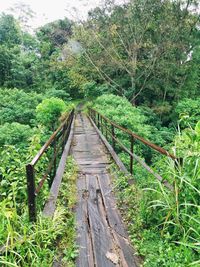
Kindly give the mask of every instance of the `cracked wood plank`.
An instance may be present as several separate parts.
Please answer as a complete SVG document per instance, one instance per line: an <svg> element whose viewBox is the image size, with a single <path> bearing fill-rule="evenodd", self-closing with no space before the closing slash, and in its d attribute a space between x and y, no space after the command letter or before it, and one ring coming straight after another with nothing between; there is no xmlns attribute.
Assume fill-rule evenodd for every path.
<svg viewBox="0 0 200 267"><path fill-rule="evenodd" d="M115 266L106 256L106 255L109 251L113 251L113 247L112 238L110 234L109 230L104 220L105 218L101 215L100 210L104 207L101 207L102 203L99 200L99 188L97 188L97 181L95 176L93 175L86 175L86 179L88 186L89 197L88 200L88 216L89 220L93 246L93 251L95 258L95 266L100 267L105 266L109 267L113 267Z"/></svg>
<svg viewBox="0 0 200 267"><path fill-rule="evenodd" d="M77 182L78 192L78 203L76 212L77 230L77 243L79 247L79 257L78 257L76 262L77 266L84 267L92 267L94 266L94 262L92 246L91 241L91 235L88 223L87 202L87 195L88 193L86 189L86 185L85 176L80 176Z"/></svg>

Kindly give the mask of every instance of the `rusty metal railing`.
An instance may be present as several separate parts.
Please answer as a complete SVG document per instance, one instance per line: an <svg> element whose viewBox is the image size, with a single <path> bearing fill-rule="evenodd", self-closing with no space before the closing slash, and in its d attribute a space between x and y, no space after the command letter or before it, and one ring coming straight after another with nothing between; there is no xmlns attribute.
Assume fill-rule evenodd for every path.
<svg viewBox="0 0 200 267"><path fill-rule="evenodd" d="M37 214L36 203L36 199L40 191L43 186L45 181L48 180L49 186L50 188L55 176L58 164L58 160L61 156L64 149L66 143L68 139L74 115L74 108L68 115L67 117L61 124L58 128L51 136L49 139L43 146L29 164L26 165L27 187L28 199L28 203L29 217L30 221L35 221ZM36 187L36 183L35 174L36 170L35 169L36 165L44 155L46 154L48 161L46 169ZM50 148L52 153L46 153Z"/></svg>
<svg viewBox="0 0 200 267"><path fill-rule="evenodd" d="M129 130L122 127L109 119L94 109L90 108L89 109L89 115L90 117L96 125L99 130L106 136L107 140L109 135L111 139L111 144L114 150L116 151L116 144L126 153L129 155L130 159L130 165L129 170L132 176L133 172L133 161L135 160L144 168L167 187L172 190L172 186L166 181L148 165L147 164L147 163L134 153L134 144L135 140L137 140L146 146L147 146L157 152L170 158L174 160L177 165L178 163L178 159L174 155L170 153L166 150L156 145L136 134ZM130 144L130 148L128 148L124 145L122 141L117 138L116 133L115 129L117 129L125 134L129 135Z"/></svg>

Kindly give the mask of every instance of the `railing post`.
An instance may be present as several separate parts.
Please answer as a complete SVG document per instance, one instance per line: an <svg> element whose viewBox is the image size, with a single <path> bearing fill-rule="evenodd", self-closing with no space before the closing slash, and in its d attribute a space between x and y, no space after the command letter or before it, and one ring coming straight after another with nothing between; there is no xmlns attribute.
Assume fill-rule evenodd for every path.
<svg viewBox="0 0 200 267"><path fill-rule="evenodd" d="M130 155L130 170L131 176L133 173L133 157L134 156ZM133 155L134 138L131 134L131 140L130 151Z"/></svg>
<svg viewBox="0 0 200 267"><path fill-rule="evenodd" d="M36 212L35 189L35 179L34 170L34 166L30 164L28 164L27 166L26 164L26 169L27 183L28 201L29 219L31 221L36 221Z"/></svg>
<svg viewBox="0 0 200 267"><path fill-rule="evenodd" d="M101 127L102 135L104 130L103 127L103 119L101 115Z"/></svg>
<svg viewBox="0 0 200 267"><path fill-rule="evenodd" d="M66 131L68 127L69 123L69 121L66 122L68 123L65 123L63 127L63 131L62 135L64 136L62 136L63 140L62 147L62 151L64 151L65 146L67 139L67 132Z"/></svg>
<svg viewBox="0 0 200 267"><path fill-rule="evenodd" d="M95 122L96 126L97 124L98 119L97 118L98 115L95 111Z"/></svg>
<svg viewBox="0 0 200 267"><path fill-rule="evenodd" d="M111 125L112 139L112 146L115 151L115 140L114 137L115 139L115 134L114 127L115 126Z"/></svg>
<svg viewBox="0 0 200 267"><path fill-rule="evenodd" d="M56 137L54 143L54 149L53 147L54 152L53 155L54 159L53 168L53 176L51 180L51 185L53 181L53 177L54 178L56 174L56 170L57 166L56 168L57 162L57 151L58 153L57 148L57 141L56 143L57 139Z"/></svg>
<svg viewBox="0 0 200 267"><path fill-rule="evenodd" d="M108 133L107 129L108 125L107 126L107 121L105 119L105 131L106 139L108 139Z"/></svg>
<svg viewBox="0 0 200 267"><path fill-rule="evenodd" d="M48 182L49 186L49 190L50 189L53 182L53 180L56 174L57 156L57 150L56 137L52 144L53 146L53 152L51 161L52 160L53 160L50 172Z"/></svg>
<svg viewBox="0 0 200 267"><path fill-rule="evenodd" d="M98 121L97 124L98 130L100 127L100 116L98 112L97 117Z"/></svg>
<svg viewBox="0 0 200 267"><path fill-rule="evenodd" d="M68 136L67 136L65 144L67 142L71 128L72 122L73 122L74 114L74 109L73 109L70 115L69 126Z"/></svg>

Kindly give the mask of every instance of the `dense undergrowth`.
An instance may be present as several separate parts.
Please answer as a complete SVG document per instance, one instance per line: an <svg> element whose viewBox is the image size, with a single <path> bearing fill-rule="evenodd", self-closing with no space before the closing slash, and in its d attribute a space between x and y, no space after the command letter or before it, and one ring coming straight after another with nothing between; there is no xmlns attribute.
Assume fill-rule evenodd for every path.
<svg viewBox="0 0 200 267"><path fill-rule="evenodd" d="M65 224L63 233L58 241L58 246L57 250L56 259L60 262L60 266L64 266L75 267L75 260L78 254L78 245L76 242L77 237L76 234L76 226L74 209L77 202L77 189L76 185L77 173L78 168L75 162L72 157L69 157L66 164L64 176L63 176L61 188L59 194L58 202L58 206L62 206L65 211Z"/></svg>
<svg viewBox="0 0 200 267"><path fill-rule="evenodd" d="M199 235L198 228L199 222L195 219L199 216L195 214L189 215L192 210L188 210L187 204L191 204L182 202L176 203L174 193L167 192L163 186L151 178L147 187L145 187L137 181L136 184L129 185L130 180L122 174L116 173L118 180L115 180L117 191L118 204L125 219L132 244L137 251L139 256L142 257L144 266L152 267L156 266L179 267L192 266L199 267ZM196 236L193 240L193 235L194 231ZM180 214L176 214L181 208ZM194 225L194 221L196 221L196 225ZM155 193L152 195L152 190Z"/></svg>
<svg viewBox="0 0 200 267"><path fill-rule="evenodd" d="M72 260L75 247L75 242L73 238L74 222L72 207L75 203L74 192L76 167L71 159L68 163L67 168L68 173L64 175L65 183L63 186L70 188L65 197L65 206L63 202L62 188L58 207L52 220L42 216L42 210L49 194L49 185L47 180L37 198L37 206L38 216L36 224L31 224L29 221L27 201L27 187L25 165L32 160L47 139L66 116L68 112L74 106L70 102L66 103L61 99L53 97L49 98L35 93L26 93L19 89L7 90L0 90L1 100L0 110L1 116L0 128L1 132L0 143L0 207L1 211L0 218L0 248L4 249L0 253L0 266L31 266L35 267L40 266L51 266L57 251L57 243L63 236L65 247L71 247L71 252L65 252L65 260L72 264ZM37 184L43 175L49 162L48 155L51 151L50 149L37 165L35 171ZM69 245L71 241L74 245ZM61 115L60 121L58 120Z"/></svg>
<svg viewBox="0 0 200 267"><path fill-rule="evenodd" d="M36 223L30 225L26 206L24 202L25 196L21 195L24 201L18 201L17 196L23 191L25 191L25 184L21 184L20 187L15 180L10 184L12 191L5 199L0 201L1 214L0 215L1 222L0 227L0 245L3 250L0 254L0 266L10 266L37 267L41 266L48 267L52 265L54 261L58 260L64 264L63 266L74 266L74 259L76 255L75 226L73 208L76 202L76 166L73 160L69 158L66 165L66 170L64 175L56 210L54 214L53 218L45 218L42 214L41 208L39 209ZM23 202L23 206L19 204ZM12 172L12 177L15 175ZM40 205L42 204L40 199Z"/></svg>
<svg viewBox="0 0 200 267"><path fill-rule="evenodd" d="M137 148L133 151L149 163L149 157L151 157L150 166L157 172L167 181L172 185L172 191L167 188L154 177L141 167L138 163L134 161L134 176L133 178L134 184L130 185L129 182L130 177L118 174L119 178L115 179L115 184L118 190L119 206L122 210L127 210L124 214L129 229L129 233L134 245L138 249L139 255L144 257L144 266L199 266L200 248L199 244L200 240L200 228L199 213L200 205L199 201L200 197L200 164L199 160L200 156L200 121L193 128L189 125L185 129L177 131L174 137L168 145L178 158L181 158L181 164L176 164L173 160L163 156L153 156L156 154L149 154L148 150ZM111 95L105 95L94 100L94 107L103 114L119 124L149 139L153 142L153 137L157 134L159 141L162 134L162 127L158 128L152 126L147 123L150 118L144 115L142 108L133 107L125 102L127 100ZM116 150L127 167L129 166L129 157L121 151L119 147ZM127 146L129 144L125 135L118 133L118 138ZM193 118L195 122L199 118Z"/></svg>
<svg viewBox="0 0 200 267"><path fill-rule="evenodd" d="M158 145L166 148L170 147L170 144L172 141L175 130L172 128L163 127L159 118L154 112L146 107L136 107L132 106L130 102L125 98L124 98L110 94L101 96L96 99L93 104L94 108L104 115L108 118L125 128L130 130L135 133L154 143ZM159 157L159 154L154 152L154 151L140 142L134 139L134 149L135 153L145 159L148 163L152 163L155 159ZM115 132L117 138L122 141L125 146L130 149L130 136L126 134L121 131L116 129ZM117 151L120 155L124 162L127 167L129 166L129 162L127 161L126 156L116 142L116 147Z"/></svg>

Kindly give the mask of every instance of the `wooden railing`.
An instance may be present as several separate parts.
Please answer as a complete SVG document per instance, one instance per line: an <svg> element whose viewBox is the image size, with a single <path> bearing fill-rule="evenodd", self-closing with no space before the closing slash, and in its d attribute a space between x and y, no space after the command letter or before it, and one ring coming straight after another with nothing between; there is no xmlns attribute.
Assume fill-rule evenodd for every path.
<svg viewBox="0 0 200 267"><path fill-rule="evenodd" d="M55 176L58 164L58 160L60 159L66 143L68 139L74 115L74 110L72 110L58 128L51 136L47 142L42 147L37 154L30 163L26 165L27 186L28 200L29 217L30 221L35 221L37 213L36 204L36 198L44 184L45 181L48 180L49 186L50 188L52 183ZM35 170L36 165L45 154L48 159L47 164L44 172L41 177L37 186L35 185L36 181L35 176L36 168Z"/></svg>
<svg viewBox="0 0 200 267"><path fill-rule="evenodd" d="M112 147L116 152L116 144L126 153L129 155L130 159L130 165L129 170L132 175L133 173L134 164L133 161L135 160L144 168L167 187L172 190L172 186L166 181L148 165L147 164L147 163L134 153L134 146L135 140L137 140L146 146L147 146L157 152L168 157L169 157L174 160L175 163L178 164L178 160L175 156L164 149L156 145L136 134L131 131L120 126L115 123L94 109L90 108L89 109L89 115L90 117L96 125L99 130L106 136L107 140L109 135L111 142ZM117 138L116 133L116 129L117 129L125 134L129 136L130 143L130 147L128 148L124 145L122 141Z"/></svg>

